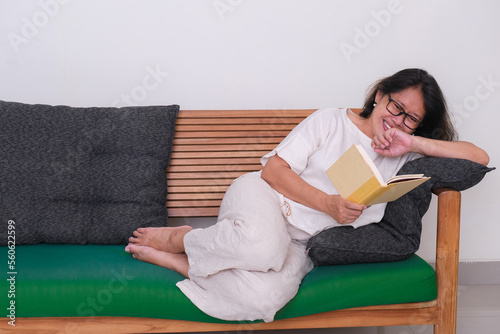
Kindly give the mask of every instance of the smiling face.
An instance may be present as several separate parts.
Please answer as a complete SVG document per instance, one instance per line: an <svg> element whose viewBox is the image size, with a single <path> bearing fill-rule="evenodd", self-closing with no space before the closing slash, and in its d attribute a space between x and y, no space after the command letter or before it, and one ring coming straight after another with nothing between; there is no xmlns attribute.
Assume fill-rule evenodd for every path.
<svg viewBox="0 0 500 334"><path fill-rule="evenodd" d="M409 134L411 134L416 130L406 127L403 122L405 117L404 113L398 116L393 115L386 109L389 102L389 98L388 94L383 94L379 91L377 92L375 100L377 104L374 108L372 113L369 118L369 122L371 126L372 137L386 131L391 128L397 128ZM391 99L395 101L399 106L403 108L406 113L421 121L424 119L425 113L423 96L419 89L412 87L396 92L390 94Z"/></svg>

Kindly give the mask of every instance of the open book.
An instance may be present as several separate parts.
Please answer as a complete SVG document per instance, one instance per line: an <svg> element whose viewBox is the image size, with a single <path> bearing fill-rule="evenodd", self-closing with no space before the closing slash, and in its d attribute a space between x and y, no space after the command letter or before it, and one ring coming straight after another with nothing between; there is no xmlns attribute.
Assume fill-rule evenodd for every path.
<svg viewBox="0 0 500 334"><path fill-rule="evenodd" d="M328 176L342 197L351 201L369 206L375 204L393 201L405 194L429 179L422 174L399 175L384 181L376 166L361 145L352 145L326 172Z"/></svg>

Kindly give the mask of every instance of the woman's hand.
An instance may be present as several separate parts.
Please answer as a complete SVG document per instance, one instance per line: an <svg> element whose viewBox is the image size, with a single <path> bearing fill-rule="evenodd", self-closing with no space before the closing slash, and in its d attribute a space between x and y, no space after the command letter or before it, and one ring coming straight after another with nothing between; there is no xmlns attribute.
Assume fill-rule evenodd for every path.
<svg viewBox="0 0 500 334"><path fill-rule="evenodd" d="M412 151L413 146L415 137L401 130L396 128L392 128L376 136L372 140L372 147L376 153L386 156L392 157L401 156Z"/></svg>
<svg viewBox="0 0 500 334"><path fill-rule="evenodd" d="M339 195L328 195L326 198L326 213L334 218L338 223L343 224L348 224L352 223L361 215L363 211L367 207L364 205L360 205L350 201L343 198Z"/></svg>

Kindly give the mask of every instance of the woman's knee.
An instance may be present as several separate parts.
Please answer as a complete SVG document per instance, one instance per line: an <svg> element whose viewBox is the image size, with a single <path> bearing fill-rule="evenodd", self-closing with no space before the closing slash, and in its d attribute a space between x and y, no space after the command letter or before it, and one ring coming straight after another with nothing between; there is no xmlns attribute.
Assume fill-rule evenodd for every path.
<svg viewBox="0 0 500 334"><path fill-rule="evenodd" d="M219 215L235 212L240 213L252 213L276 207L279 209L279 203L277 195L271 187L257 174L251 173L242 176L233 182L226 192L222 201Z"/></svg>

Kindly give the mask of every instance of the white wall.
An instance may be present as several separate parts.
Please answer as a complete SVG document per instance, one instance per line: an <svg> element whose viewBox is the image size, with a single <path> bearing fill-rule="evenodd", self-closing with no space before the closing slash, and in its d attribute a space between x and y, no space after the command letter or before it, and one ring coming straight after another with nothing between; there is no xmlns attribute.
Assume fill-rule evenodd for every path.
<svg viewBox="0 0 500 334"><path fill-rule="evenodd" d="M462 139L474 142L489 152L492 166L499 166L498 142L500 129L500 38L500 1L445 1L379 0L375 1L289 0L35 0L0 0L0 99L30 103L65 104L76 106L103 106L133 104L180 104L183 109L305 108L361 106L365 90L373 81L407 67L423 67L434 75L443 88ZM500 171L487 174L485 181L463 194L461 259L468 261L500 260L500 220L498 214L500 200L494 190L500 183ZM434 235L433 206L426 218L421 255L428 260L432 259Z"/></svg>

